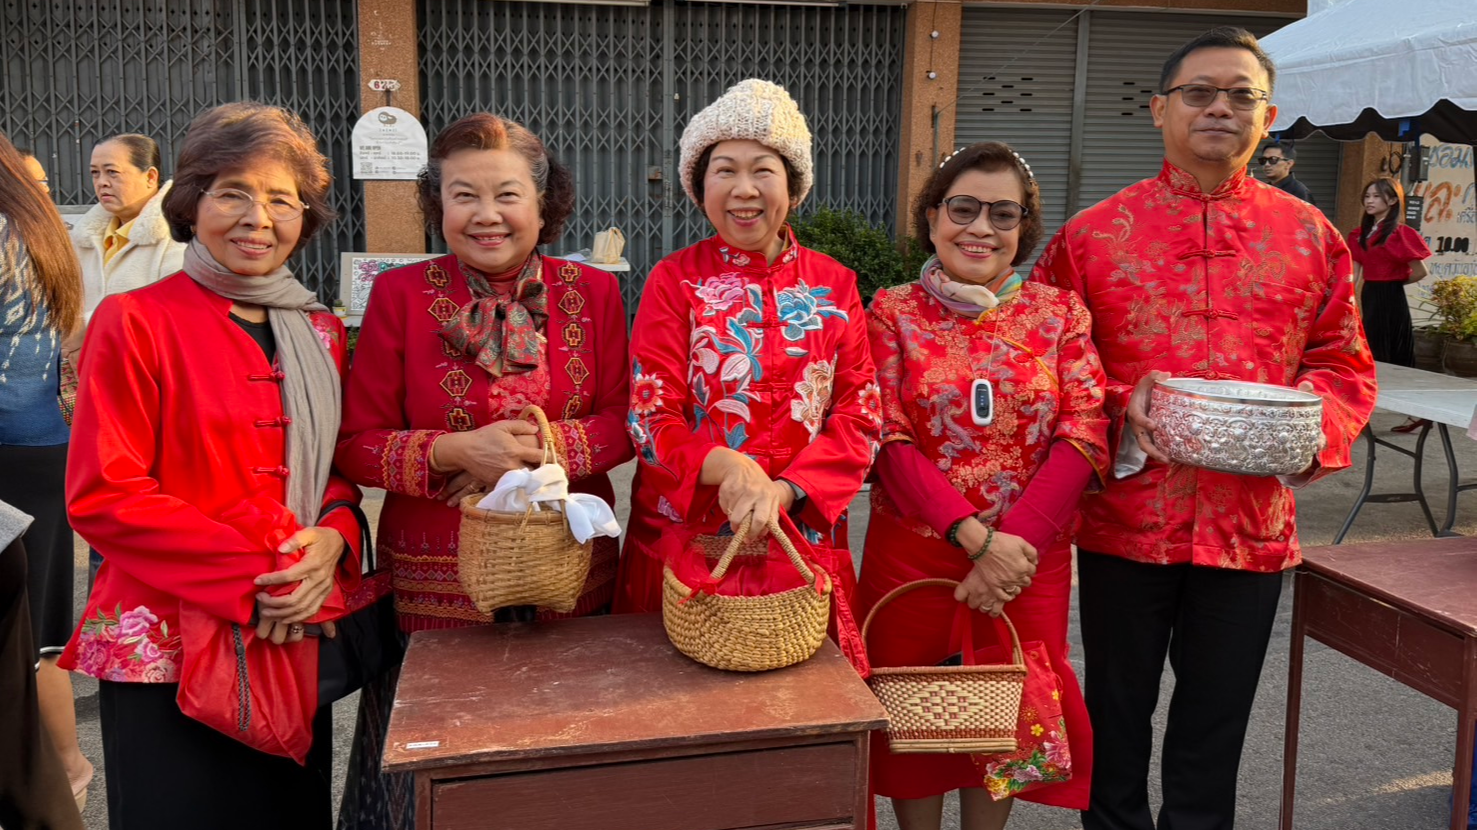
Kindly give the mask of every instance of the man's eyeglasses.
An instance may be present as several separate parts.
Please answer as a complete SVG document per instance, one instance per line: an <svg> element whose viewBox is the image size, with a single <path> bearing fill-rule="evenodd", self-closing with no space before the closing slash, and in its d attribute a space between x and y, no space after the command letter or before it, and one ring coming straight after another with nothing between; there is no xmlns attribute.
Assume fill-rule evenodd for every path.
<svg viewBox="0 0 1477 830"><path fill-rule="evenodd" d="M247 213L255 203L264 205L267 215L275 222L286 222L300 217L309 207L283 196L274 196L267 200L257 200L247 193L237 189L227 188L210 191L205 191L205 195L211 198L220 212L228 216L238 217Z"/></svg>
<svg viewBox="0 0 1477 830"><path fill-rule="evenodd" d="M1165 90L1161 94L1168 96L1177 91L1181 93L1182 101L1188 106L1201 108L1210 106L1220 93L1225 93L1231 106L1239 110L1253 110L1262 102L1268 100L1269 93L1263 90L1247 87L1223 88L1200 84L1185 84Z"/></svg>
<svg viewBox="0 0 1477 830"><path fill-rule="evenodd" d="M973 223L983 211L987 213L988 220L996 230L1007 231L1016 228L1027 214L1027 210L1017 202L1006 200L991 202L984 202L972 196L961 194L942 201L939 206L944 207L949 218L956 224L966 226Z"/></svg>
<svg viewBox="0 0 1477 830"><path fill-rule="evenodd" d="M1287 160L1286 158L1278 157L1263 157L1257 160L1262 166L1271 166L1279 164Z"/></svg>

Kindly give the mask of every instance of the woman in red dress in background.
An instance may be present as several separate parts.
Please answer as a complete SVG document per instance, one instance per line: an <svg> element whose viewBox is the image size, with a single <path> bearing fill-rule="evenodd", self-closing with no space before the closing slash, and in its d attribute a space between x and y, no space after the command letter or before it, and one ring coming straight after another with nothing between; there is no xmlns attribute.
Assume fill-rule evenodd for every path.
<svg viewBox="0 0 1477 830"><path fill-rule="evenodd" d="M374 284L349 379L336 462L351 480L388 491L378 525L377 552L390 562L400 628L406 632L491 623L495 616L480 612L459 585L458 570L459 501L468 494L490 490L505 471L543 460L535 427L518 417L526 405L539 405L550 418L557 454L568 473L572 490L614 501L607 472L634 454L625 432L628 381L625 315L616 281L609 272L546 256L537 247L558 240L574 207L573 177L525 126L482 112L463 118L438 134L419 182L418 199L429 230L444 237L452 254L382 273ZM409 827L412 806L407 775L380 777L378 763L398 671L370 686L361 697L360 722L339 827ZM539 618L585 615L609 610L619 554L615 538L595 537L591 571L576 609L565 616L539 609Z"/></svg>
<svg viewBox="0 0 1477 830"><path fill-rule="evenodd" d="M871 344L879 375L885 420L858 594L859 613L866 613L890 590L920 578L941 577L962 582L952 596L938 588L913 591L888 604L873 623L868 653L873 666L935 665L960 649L949 641L958 600L993 616L1005 608L1022 641L1043 641L1063 688L1063 709L1074 767L1070 780L1024 793L1025 799L1075 809L1086 808L1091 758L1091 733L1079 685L1066 655L1071 572L1069 532L1081 492L1104 475L1107 422L1102 410L1104 377L1090 336L1090 316L1074 294L1022 280L1013 268L1028 258L1042 235L1040 192L1025 162L1006 145L992 142L961 149L936 170L913 206L915 233L933 253L917 282L880 291L868 310ZM993 801L969 755L892 755L882 733L874 733L872 776L875 793L891 797L902 830L938 830L944 792L960 789L964 828L1003 828L1013 800ZM992 643L998 637L982 612L975 620L977 642ZM989 410L974 405L976 378L991 382Z"/></svg>
<svg viewBox="0 0 1477 830"><path fill-rule="evenodd" d="M1347 242L1355 263L1355 279L1360 288L1360 310L1366 336L1375 360L1408 367L1414 367L1414 339L1413 324L1404 287L1412 278L1412 266L1433 255L1421 234L1403 223L1404 203L1399 183L1387 177L1379 177L1368 183L1363 191L1362 204L1364 212L1360 227L1348 232ZM1397 432L1410 432L1424 424L1422 420L1412 418L1392 429Z"/></svg>

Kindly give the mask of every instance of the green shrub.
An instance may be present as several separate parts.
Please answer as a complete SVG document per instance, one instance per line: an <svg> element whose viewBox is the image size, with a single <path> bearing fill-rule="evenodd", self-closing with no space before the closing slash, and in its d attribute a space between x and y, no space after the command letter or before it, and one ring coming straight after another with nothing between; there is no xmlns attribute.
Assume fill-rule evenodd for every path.
<svg viewBox="0 0 1477 830"><path fill-rule="evenodd" d="M871 223L859 212L821 207L812 211L792 217L791 224L801 245L829 255L857 273L859 292L864 302L869 302L878 289L916 280L922 264L928 257L911 238L904 240L904 251L900 251L885 228Z"/></svg>

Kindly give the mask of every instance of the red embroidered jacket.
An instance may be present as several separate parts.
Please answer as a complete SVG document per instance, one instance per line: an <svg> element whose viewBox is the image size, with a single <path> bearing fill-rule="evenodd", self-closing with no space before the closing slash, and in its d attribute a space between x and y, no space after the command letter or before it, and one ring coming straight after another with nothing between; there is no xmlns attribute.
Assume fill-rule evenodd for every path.
<svg viewBox="0 0 1477 830"><path fill-rule="evenodd" d="M1350 257L1342 238L1317 208L1238 172L1211 193L1204 193L1193 177L1166 162L1159 176L1133 185L1072 218L1048 245L1031 278L1078 292L1092 314L1094 338L1108 379L1107 412L1113 422L1109 447L1117 458L1127 400L1135 383L1151 369L1206 379L1235 379L1291 386L1307 380L1323 398L1326 446L1309 481L1350 465L1350 448L1374 407L1376 386L1373 363L1353 301ZM1079 547L1149 563L1187 563L1260 572L1277 572L1300 562L1292 491L1276 478L1242 476L1150 461L1141 472L1110 480L1103 493L1085 498Z"/></svg>
<svg viewBox="0 0 1477 830"><path fill-rule="evenodd" d="M377 551L390 560L401 627L408 631L489 623L492 617L478 611L460 587L457 573L460 513L440 497L447 479L431 471L428 454L435 438L450 431L465 431L517 416L527 403L542 406L552 423L558 453L574 489L614 502L607 471L631 458L633 451L624 429L628 390L626 322L618 286L610 273L544 256L542 276L549 289L543 365L536 370L495 379L459 352L453 354L439 334L444 322L472 297L454 254L386 272L376 279L349 378L336 463L352 481L388 490L378 529ZM608 604L613 593L617 551L616 540L598 537L590 579L574 615Z"/></svg>
<svg viewBox="0 0 1477 830"><path fill-rule="evenodd" d="M106 298L93 316L79 363L80 384L67 475L68 513L73 528L104 557L79 627L59 662L62 667L114 682L178 682L182 660L180 606L187 603L223 621L246 624L255 609L256 577L287 566L241 513L249 500L259 496L281 505L286 499L285 434L279 375L258 344L228 317L231 302L180 273L144 288ZM343 595L359 585L361 532L350 511L336 510L320 523L339 531L348 543L336 586L323 608L343 607ZM309 318L342 369L346 356L343 324L330 313L313 313ZM326 488L323 502L360 500L359 489L335 473ZM261 647L313 649L309 664L316 666L316 639L294 645ZM302 526L314 525L317 516L298 517Z"/></svg>
<svg viewBox="0 0 1477 830"><path fill-rule="evenodd" d="M788 248L772 266L759 254L731 248L715 236L663 259L648 277L633 333L631 403L628 427L640 453L625 554L658 556L655 541L680 525L687 534L713 534L726 520L716 502L717 488L697 483L702 463L713 447L725 446L752 456L772 478L783 475L808 495L798 516L811 541L846 550L845 532L835 532L877 452L881 423L881 403L854 273L825 255L799 247L792 234Z"/></svg>
<svg viewBox="0 0 1477 830"><path fill-rule="evenodd" d="M968 506L948 519L983 513L987 524L1006 516L1045 462L1053 442L1060 440L1075 446L1096 473L1094 487L1107 477L1107 421L1103 413L1104 375L1090 338L1092 321L1075 294L1032 283L1023 284L1018 295L976 321L944 308L917 282L880 291L868 310L872 349L883 393L883 443L908 442L938 468ZM890 530L880 536L905 546L908 533L943 542L938 531L919 518L905 517L884 483L873 484L870 540L882 524ZM973 424L968 396L975 378L988 378L993 384L993 420L987 427ZM949 559L966 560L951 548Z"/></svg>

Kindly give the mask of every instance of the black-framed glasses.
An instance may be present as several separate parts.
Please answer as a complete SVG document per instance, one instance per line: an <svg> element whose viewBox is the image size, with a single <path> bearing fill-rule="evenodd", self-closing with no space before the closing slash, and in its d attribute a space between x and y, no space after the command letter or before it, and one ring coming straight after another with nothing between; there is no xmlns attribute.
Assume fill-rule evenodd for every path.
<svg viewBox="0 0 1477 830"><path fill-rule="evenodd" d="M228 216L238 217L244 215L256 204L263 205L267 214L273 221L282 222L290 221L299 217L310 208L306 205L283 196L274 196L266 200L260 200L243 191L231 187L203 192L212 200L219 211Z"/></svg>
<svg viewBox="0 0 1477 830"><path fill-rule="evenodd" d="M1220 93L1225 93L1231 106L1239 110L1252 110L1270 97L1267 91L1249 87L1222 88L1201 84L1185 84L1165 90L1160 94L1167 96L1175 92L1180 92L1182 100L1188 106L1201 108L1210 106Z"/></svg>
<svg viewBox="0 0 1477 830"><path fill-rule="evenodd" d="M1262 166L1272 166L1288 160L1286 158L1278 157L1266 157L1264 156L1257 160Z"/></svg>
<svg viewBox="0 0 1477 830"><path fill-rule="evenodd" d="M942 201L940 205L954 224L967 226L975 221L982 211L986 213L990 223L996 230L1003 231L1012 230L1018 226L1027 213L1026 208L1017 202L1006 200L991 202L984 202L972 196L961 194Z"/></svg>

